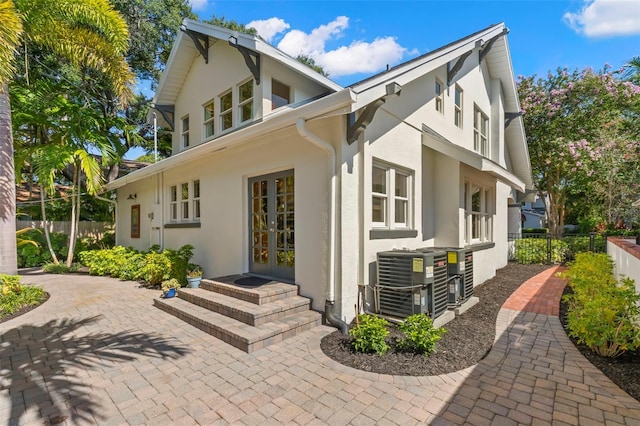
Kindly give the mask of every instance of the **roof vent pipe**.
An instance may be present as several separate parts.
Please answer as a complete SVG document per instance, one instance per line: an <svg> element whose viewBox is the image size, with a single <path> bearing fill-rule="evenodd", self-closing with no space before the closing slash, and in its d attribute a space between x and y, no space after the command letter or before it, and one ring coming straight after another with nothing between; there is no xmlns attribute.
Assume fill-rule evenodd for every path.
<svg viewBox="0 0 640 426"><path fill-rule="evenodd" d="M296 127L299 134L305 139L313 144L329 153L329 158L328 165L330 180L330 197L329 202L330 206L329 219L329 248L328 271L328 281L326 294L325 311L325 315L328 323L333 326L339 328L343 334L347 334L348 325L335 315L334 309L335 305L335 227L336 208L335 204L336 184L336 153L334 147L314 134L308 131L305 125L306 121L302 118L298 118L296 122Z"/></svg>

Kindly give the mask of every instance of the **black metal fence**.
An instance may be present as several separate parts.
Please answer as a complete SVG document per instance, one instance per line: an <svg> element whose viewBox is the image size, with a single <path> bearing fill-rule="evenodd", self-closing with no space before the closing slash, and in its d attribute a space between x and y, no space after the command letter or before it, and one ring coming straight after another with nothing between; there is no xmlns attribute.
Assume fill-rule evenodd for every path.
<svg viewBox="0 0 640 426"><path fill-rule="evenodd" d="M510 233L508 236L509 260L529 264L533 263L542 264L560 264L574 259L577 253L588 251L600 253L606 253L607 237L604 235L592 233L588 234L575 234L565 235L560 238L554 239L549 233Z"/></svg>

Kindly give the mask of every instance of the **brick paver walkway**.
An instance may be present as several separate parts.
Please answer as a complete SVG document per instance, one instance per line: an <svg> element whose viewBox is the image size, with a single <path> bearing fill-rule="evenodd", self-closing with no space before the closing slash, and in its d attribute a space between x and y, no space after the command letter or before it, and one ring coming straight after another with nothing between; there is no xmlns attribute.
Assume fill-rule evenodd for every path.
<svg viewBox="0 0 640 426"><path fill-rule="evenodd" d="M498 317L496 345L481 363L459 372L439 376L413 377L374 374L347 368L326 357L319 348L320 338L334 330L324 326L252 354L244 353L150 306L159 292L137 288L135 283L85 276L34 275L25 277L25 281L39 283L51 293L51 299L39 308L0 325L0 424L185 424L327 424L331 425L390 424L406 425L415 424L615 424L640 425L640 403L625 394L582 357L567 338L552 310L534 301L560 297L552 270L524 285L503 308Z"/></svg>

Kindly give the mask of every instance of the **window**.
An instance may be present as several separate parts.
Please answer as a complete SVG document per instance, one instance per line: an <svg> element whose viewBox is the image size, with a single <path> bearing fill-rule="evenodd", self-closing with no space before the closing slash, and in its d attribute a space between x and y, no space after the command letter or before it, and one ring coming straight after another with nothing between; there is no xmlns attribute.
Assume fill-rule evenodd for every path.
<svg viewBox="0 0 640 426"><path fill-rule="evenodd" d="M476 106L474 106L474 150L484 156L488 157L489 155L488 135L489 121L488 117Z"/></svg>
<svg viewBox="0 0 640 426"><path fill-rule="evenodd" d="M186 220L184 219L189 219L189 188L188 183L182 183L181 186L181 219Z"/></svg>
<svg viewBox="0 0 640 426"><path fill-rule="evenodd" d="M272 80L272 94L271 98L272 102L272 110L286 105L290 103L290 87L276 80Z"/></svg>
<svg viewBox="0 0 640 426"><path fill-rule="evenodd" d="M239 105L238 107L239 111L240 123L242 123L253 118L253 80L251 80L239 86Z"/></svg>
<svg viewBox="0 0 640 426"><path fill-rule="evenodd" d="M170 220L172 221L176 221L178 220L177 205L177 185L176 187L175 185L170 187Z"/></svg>
<svg viewBox="0 0 640 426"><path fill-rule="evenodd" d="M435 109L442 114L444 113L444 102L443 89L443 85L440 80L436 78L435 83Z"/></svg>
<svg viewBox="0 0 640 426"><path fill-rule="evenodd" d="M462 128L462 123L463 115L462 117L463 103L463 92L457 84L454 91L454 123L457 127Z"/></svg>
<svg viewBox="0 0 640 426"><path fill-rule="evenodd" d="M393 229L408 229L412 228L411 217L412 174L408 171L379 163L375 163L372 168L372 217L373 227ZM393 191L389 190L393 187Z"/></svg>
<svg viewBox="0 0 640 426"><path fill-rule="evenodd" d="M193 215L194 219L199 220L200 218L200 184L199 180L194 180L193 183Z"/></svg>
<svg viewBox="0 0 640 426"><path fill-rule="evenodd" d="M466 182L464 194L465 216L465 241L467 244L474 243L492 241L492 190L473 183Z"/></svg>
<svg viewBox="0 0 640 426"><path fill-rule="evenodd" d="M183 118L182 119L182 130L181 135L183 149L189 147L189 117L188 115Z"/></svg>
<svg viewBox="0 0 640 426"><path fill-rule="evenodd" d="M208 138L214 135L215 131L215 112L214 101L212 101L205 105L204 106L204 139Z"/></svg>
<svg viewBox="0 0 640 426"><path fill-rule="evenodd" d="M220 111L221 130L224 131L232 127L233 126L232 92L230 91L220 96L220 105L221 113Z"/></svg>

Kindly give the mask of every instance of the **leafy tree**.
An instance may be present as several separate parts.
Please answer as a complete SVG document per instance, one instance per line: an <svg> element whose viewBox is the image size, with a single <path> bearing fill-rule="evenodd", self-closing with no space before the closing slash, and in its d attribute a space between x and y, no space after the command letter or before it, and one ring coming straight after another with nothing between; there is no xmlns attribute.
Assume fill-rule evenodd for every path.
<svg viewBox="0 0 640 426"><path fill-rule="evenodd" d="M539 191L548 195L547 211L550 231L556 237L562 233L568 206L575 202L585 205L590 203L590 209L603 220L611 221L619 219L625 202L629 202L623 194L628 194L632 182L638 182L638 163L640 159L638 115L640 108L640 87L630 82L617 80L609 68L596 72L589 69L570 72L566 69L558 69L555 74L549 73L546 79L520 77L518 86L535 184ZM633 191L640 196L637 186Z"/></svg>
<svg viewBox="0 0 640 426"><path fill-rule="evenodd" d="M306 65L318 73L324 76L324 77L328 77L329 75L320 65L316 64L315 60L308 56L302 55L298 55L295 59L302 63Z"/></svg>
<svg viewBox="0 0 640 426"><path fill-rule="evenodd" d="M67 59L71 65L88 70L95 70L105 76L114 95L113 103L124 103L131 94L129 84L133 77L123 55L127 48L128 38L127 26L122 18L110 5L107 0L58 0L54 2L39 0L1 0L0 6L0 72L0 166L0 272L14 273L16 269L15 214L15 186L11 110L8 92L8 83L14 78L16 51L21 42L26 46L37 46Z"/></svg>
<svg viewBox="0 0 640 426"><path fill-rule="evenodd" d="M211 19L202 21L205 23L225 28L242 33L254 36L259 36L257 30L254 28L248 28L243 24L239 23L234 20L227 20L224 16L220 17L213 15Z"/></svg>

